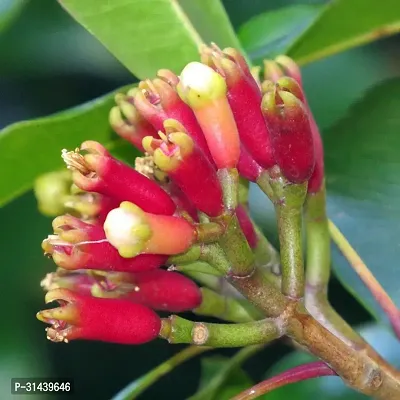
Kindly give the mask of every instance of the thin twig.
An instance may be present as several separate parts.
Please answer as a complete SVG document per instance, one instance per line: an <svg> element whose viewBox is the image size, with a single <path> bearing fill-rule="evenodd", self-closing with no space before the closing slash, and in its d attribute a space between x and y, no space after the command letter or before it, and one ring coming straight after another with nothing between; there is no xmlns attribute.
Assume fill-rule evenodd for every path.
<svg viewBox="0 0 400 400"><path fill-rule="evenodd" d="M400 338L400 311L396 305L368 268L358 254L340 231L333 222L329 219L329 228L331 237L365 285L371 293L388 317L394 331L397 337Z"/></svg>
<svg viewBox="0 0 400 400"><path fill-rule="evenodd" d="M141 377L135 380L114 396L112 400L133 400L149 387L156 382L156 381L182 363L190 359L199 354L200 354L213 349L207 347L189 346L182 350Z"/></svg>

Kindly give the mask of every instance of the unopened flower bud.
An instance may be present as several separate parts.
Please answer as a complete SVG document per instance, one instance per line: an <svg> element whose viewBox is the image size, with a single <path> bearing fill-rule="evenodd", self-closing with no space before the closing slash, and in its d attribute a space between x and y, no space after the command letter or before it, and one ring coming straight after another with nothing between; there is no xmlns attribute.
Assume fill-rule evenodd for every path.
<svg viewBox="0 0 400 400"><path fill-rule="evenodd" d="M153 213L171 215L175 212L176 207L172 200L165 191L154 182L136 171L132 168L111 156L101 144L91 141L85 141L80 148L88 154L82 155L79 151L71 152L63 151L62 156L67 165L73 172L73 179L75 184L83 190L91 192L96 192L110 197L120 202L126 200L134 203L144 210Z"/></svg>
<svg viewBox="0 0 400 400"><path fill-rule="evenodd" d="M146 80L148 81L143 82L140 88L133 91L132 90L128 92L128 96L133 96L133 101L135 106L142 116L154 127L156 131L162 129L163 121L168 118L167 114L162 108L160 104L160 98L150 80Z"/></svg>
<svg viewBox="0 0 400 400"><path fill-rule="evenodd" d="M281 88L289 91L298 97L304 104L307 110L313 137L315 157L315 166L311 177L308 183L308 193L316 193L321 188L324 178L324 154L322 141L320 133L312 112L305 97L303 88L302 87L302 77L300 68L294 60L285 55L281 55L275 58L275 61L284 69L285 73L288 77L281 78L278 83ZM296 89L295 85L289 79L295 80L298 86Z"/></svg>
<svg viewBox="0 0 400 400"><path fill-rule="evenodd" d="M64 201L65 197L69 195L72 178L70 171L62 171L51 172L43 175L36 179L34 185L34 190L38 205L39 211L46 216L55 216L61 214L65 211Z"/></svg>
<svg viewBox="0 0 400 400"><path fill-rule="evenodd" d="M274 82L278 81L277 80L285 75L283 71L280 67L278 63L272 60L265 60L263 61L264 67L264 80L270 80Z"/></svg>
<svg viewBox="0 0 400 400"><path fill-rule="evenodd" d="M277 87L281 90L287 91L291 93L296 96L299 100L305 103L305 98L304 93L302 88L297 81L293 78L286 76L279 78L276 82Z"/></svg>
<svg viewBox="0 0 400 400"><path fill-rule="evenodd" d="M238 161L240 153L240 146L238 130L231 110L227 98L227 89L225 81L222 76L206 65L196 62L191 62L181 71L180 81L177 87L178 92L183 101L189 105L193 110L205 136L212 156L218 168L234 168Z"/></svg>
<svg viewBox="0 0 400 400"><path fill-rule="evenodd" d="M194 227L184 219L179 217L150 214L143 211L139 207L132 203L126 201L121 203L120 207L113 210L109 213L104 224L104 230L107 238L111 245L115 247L123 258L131 258L141 253L154 254L166 254L170 255L182 253L190 247L196 238L196 233Z"/></svg>
<svg viewBox="0 0 400 400"><path fill-rule="evenodd" d="M300 68L294 60L289 57L285 55L281 55L277 57L276 56L275 60L284 70L285 74L295 79L300 86L302 85L302 80Z"/></svg>
<svg viewBox="0 0 400 400"><path fill-rule="evenodd" d="M276 85L273 81L269 80L264 80L261 84L261 90L262 94L269 93L267 92L274 91L276 87Z"/></svg>
<svg viewBox="0 0 400 400"><path fill-rule="evenodd" d="M190 217L193 221L198 222L198 211L196 207L193 203L188 197L178 186L175 182L171 181L164 185L164 187L169 194L173 200L177 207L177 211L176 214L182 215L186 214L186 216Z"/></svg>
<svg viewBox="0 0 400 400"><path fill-rule="evenodd" d="M82 191L82 192L72 195L66 197L64 201L65 209L69 212L79 216L86 220L94 220L98 223L103 223L109 211L118 206L119 202L109 197L95 193L91 193Z"/></svg>
<svg viewBox="0 0 400 400"><path fill-rule="evenodd" d="M134 272L154 269L160 267L166 260L168 256L153 254L141 254L136 257L127 259L120 256L118 252L108 241L101 225L90 224L82 221L75 217L69 215L66 215L55 218L53 222L54 235L50 235L42 242L42 247L46 255L52 256L53 260L59 267L70 270L89 269L111 271Z"/></svg>
<svg viewBox="0 0 400 400"><path fill-rule="evenodd" d="M228 56L231 59L238 65L244 74L248 78L251 83L254 78L253 75L245 58L237 49L233 48L224 48L222 51L224 55Z"/></svg>
<svg viewBox="0 0 400 400"><path fill-rule="evenodd" d="M237 166L238 171L240 176L254 183L260 175L263 169L259 164L257 164L243 144L241 144L240 153L240 157Z"/></svg>
<svg viewBox="0 0 400 400"><path fill-rule="evenodd" d="M90 273L93 271L78 270L80 271L70 271L59 268L56 272L48 273L45 277L41 282L41 287L47 292L56 289L60 288L69 289L80 294L91 295L92 287L98 283L98 279L95 274Z"/></svg>
<svg viewBox="0 0 400 400"><path fill-rule="evenodd" d="M41 311L37 314L37 318L41 321L51 325L46 331L48 339L55 342L68 342L75 339L83 339L125 344L140 344L148 342L154 339L158 336L161 326L161 321L157 314L149 308L126 300L118 299L104 299L81 295L67 289L56 289L47 293L45 299L46 303L57 301L61 306Z"/></svg>
<svg viewBox="0 0 400 400"><path fill-rule="evenodd" d="M115 97L118 106L111 108L109 116L109 121L111 126L117 134L134 145L139 151L143 152L142 143L143 136L156 136L157 132L150 123L144 119L132 103L127 96L120 94Z"/></svg>
<svg viewBox="0 0 400 400"><path fill-rule="evenodd" d="M247 77L236 63L221 52L211 50L203 47L203 51L210 53L209 65L215 69L225 79L227 86L227 98L235 120L241 140L247 150L257 163L265 168L271 168L274 164L273 155L270 136L263 116L260 107L262 97L261 92L253 78Z"/></svg>
<svg viewBox="0 0 400 400"><path fill-rule="evenodd" d="M165 140L156 140L150 137L144 139L143 145L147 152L153 154L153 158L156 165L170 177L181 189L198 209L210 216L214 217L220 215L223 210L222 190L215 169L190 137L185 132L173 132L166 135L161 134ZM174 120L167 120L165 123L166 131L173 129ZM202 182L201 186L198 182Z"/></svg>
<svg viewBox="0 0 400 400"><path fill-rule="evenodd" d="M180 79L170 71L166 70L161 70L161 76L151 81L146 81L141 83L142 87L150 86L159 100L158 106L157 107L162 109L164 116L170 119L175 119L185 127L185 131L188 133L210 161L213 162L206 140L199 124L192 110L179 96L176 90L176 87ZM163 129L158 126L159 131Z"/></svg>
<svg viewBox="0 0 400 400"><path fill-rule="evenodd" d="M262 105L262 109L268 125L271 134L274 153L274 157L283 174L290 182L299 183L306 181L310 178L314 168L315 160L313 138L307 111L303 104L296 96L291 93L277 89L264 95Z"/></svg>
<svg viewBox="0 0 400 400"><path fill-rule="evenodd" d="M156 310L174 312L181 312L193 309L199 306L201 302L201 292L197 285L190 279L178 273L161 270L150 271L132 274L125 273L109 274L108 279L113 289L109 290L103 285L94 285L92 289L92 294L97 297L114 298L124 298L135 303L142 304Z"/></svg>
<svg viewBox="0 0 400 400"><path fill-rule="evenodd" d="M314 193L318 192L321 188L323 183L324 177L324 153L322 139L317 126L313 117L310 122L313 135L314 148L315 154L315 165L314 170L308 183L308 193Z"/></svg>

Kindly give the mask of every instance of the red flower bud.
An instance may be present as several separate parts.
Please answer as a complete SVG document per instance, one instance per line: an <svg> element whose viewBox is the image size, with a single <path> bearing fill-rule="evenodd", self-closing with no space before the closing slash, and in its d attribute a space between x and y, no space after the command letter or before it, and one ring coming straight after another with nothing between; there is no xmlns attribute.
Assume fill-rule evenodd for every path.
<svg viewBox="0 0 400 400"><path fill-rule="evenodd" d="M270 60L264 60L264 80L271 80L272 82L276 82L279 78L283 77L285 74L282 69L276 61Z"/></svg>
<svg viewBox="0 0 400 400"><path fill-rule="evenodd" d="M313 137L315 156L315 165L314 170L308 183L308 193L314 193L318 192L321 188L324 178L324 153L322 139L315 121L310 110L309 113L310 117L311 115L310 122Z"/></svg>
<svg viewBox="0 0 400 400"><path fill-rule="evenodd" d="M271 135L275 159L283 174L288 180L294 183L300 183L306 181L310 178L314 168L315 161L313 137L310 126L307 110L301 101L291 93L277 89L265 94L263 98L262 107Z"/></svg>
<svg viewBox="0 0 400 400"><path fill-rule="evenodd" d="M151 81L146 81L146 83L141 85L140 89L136 89L128 91L128 96L133 98L133 102L135 106L142 116L154 127L156 131L162 129L163 121L168 118L167 114L162 108L160 104L160 98L153 86Z"/></svg>
<svg viewBox="0 0 400 400"><path fill-rule="evenodd" d="M169 216L146 213L137 206L129 202L122 202L119 208L112 210L108 215L104 224L104 230L107 238L111 245L115 247L123 258L130 258L136 256L141 253L154 254L166 254L170 255L177 254L184 252L191 246L196 239L196 230L191 224L181 217Z"/></svg>
<svg viewBox="0 0 400 400"><path fill-rule="evenodd" d="M158 336L161 326L161 321L158 315L150 309L140 304L136 304L126 300L96 298L75 293L67 289L56 289L47 293L45 299L46 303L57 301L61 304L56 308L40 311L37 315L38 319L52 326L46 329L48 339L55 342L66 342L76 339L83 339L125 344L141 344L151 341Z"/></svg>
<svg viewBox="0 0 400 400"><path fill-rule="evenodd" d="M55 289L62 288L69 289L80 294L91 295L92 286L98 283L95 274L89 273L93 271L86 271L82 270L73 272L59 268L56 272L48 273L45 277L41 282L41 287L47 292Z"/></svg>
<svg viewBox="0 0 400 400"><path fill-rule="evenodd" d="M240 175L246 179L250 181L255 182L260 175L263 169L260 165L256 163L242 143L241 145L240 152L240 156L237 167Z"/></svg>
<svg viewBox="0 0 400 400"><path fill-rule="evenodd" d="M176 207L172 200L164 190L160 188L157 184L125 164L112 157L102 145L96 142L90 141L85 141L80 148L89 154L82 155L78 152L68 152L64 151L62 156L69 168L73 170L73 179L75 184L82 189L87 191L100 193L110 197L120 202L126 200L134 203L146 211L158 214L172 215L175 211Z"/></svg>
<svg viewBox="0 0 400 400"><path fill-rule="evenodd" d="M252 223L250 218L244 206L243 205L239 205L236 209L236 215L238 219L241 228L251 248L255 248L257 245L258 239Z"/></svg>
<svg viewBox="0 0 400 400"><path fill-rule="evenodd" d="M299 99L306 107L307 108L305 96L302 88L300 84L293 78L286 76L279 78L276 82L276 86L281 90L286 91L291 93Z"/></svg>
<svg viewBox="0 0 400 400"><path fill-rule="evenodd" d="M230 107L234 116L241 140L248 151L257 163L265 168L270 168L275 164L274 161L270 136L262 113L260 107L262 97L261 92L253 78L250 78L245 75L237 64L222 53L208 49L211 55L208 61L213 68L225 79L228 89L227 96ZM203 48L203 52L208 50Z"/></svg>
<svg viewBox="0 0 400 400"><path fill-rule="evenodd" d="M168 119L165 123L165 131L170 132L165 135L161 134L165 140L158 140L148 137L143 141L143 145L147 152L153 154L153 158L156 165L170 177L182 190L199 210L213 217L220 215L223 211L223 207L222 190L215 169L205 157L202 151L197 147L192 139L185 132L173 131L182 127L176 125L176 121Z"/></svg>
<svg viewBox="0 0 400 400"><path fill-rule="evenodd" d="M194 282L185 276L175 272L171 272L163 270L158 270L132 274L124 273L109 274L107 278L110 283L111 290L107 290L103 285L93 285L92 294L99 297L107 297L124 298L133 302L145 305L153 309L172 312L181 312L193 309L199 306L202 299L200 290Z"/></svg>
<svg viewBox="0 0 400 400"><path fill-rule="evenodd" d="M240 68L246 77L248 78L249 82L255 86L255 88L259 88L257 83L254 79L254 77L249 67L245 58L237 49L233 48L224 48L222 51L224 55L228 57L236 63ZM218 49L218 47L212 45L213 49Z"/></svg>
<svg viewBox="0 0 400 400"><path fill-rule="evenodd" d="M302 86L302 80L300 68L293 59L285 55L281 55L277 57L276 56L275 61L284 69L285 75L289 76L296 80L299 85Z"/></svg>
<svg viewBox="0 0 400 400"><path fill-rule="evenodd" d="M165 190L167 191L177 206L177 210L176 214L182 215L186 213L193 221L198 222L198 214L197 209L193 203L181 189L172 181L164 185Z"/></svg>
<svg viewBox="0 0 400 400"><path fill-rule="evenodd" d="M143 152L142 143L142 139L146 136L156 136L157 132L150 123L145 120L141 115L133 104L132 99L122 94L118 94L116 97L116 102L118 106L111 108L109 116L109 121L111 126L117 134L134 145L139 151Z"/></svg>
<svg viewBox="0 0 400 400"><path fill-rule="evenodd" d="M323 145L320 133L314 117L306 99L304 93L302 86L302 78L300 68L289 56L281 55L274 60L283 67L286 75L291 76L279 79L278 82L279 87L292 93L303 102L308 112L311 129L313 137L315 156L315 165L314 170L308 184L308 193L316 193L321 187L324 177L324 156ZM292 78L297 84L297 89L295 84L291 80Z"/></svg>
<svg viewBox="0 0 400 400"><path fill-rule="evenodd" d="M239 160L240 152L240 144L238 130L226 96L227 92L226 84L223 78L219 74L209 67L203 64L196 62L191 62L181 71L180 81L177 87L179 95L185 103L189 105L194 112L199 123L206 138L209 149L218 168L234 168Z"/></svg>
<svg viewBox="0 0 400 400"><path fill-rule="evenodd" d="M183 102L176 91L176 87L180 79L170 71L166 70L162 70L158 72L161 76L152 81L148 80L140 83L140 87L147 92L152 93L151 97L158 99L157 110L161 109L163 112L163 116L170 119L174 119L181 123L185 128L186 132L191 136L200 149L201 149L212 164L213 162L206 140L193 112L189 106ZM158 123L156 128L159 130L164 130Z"/></svg>
<svg viewBox="0 0 400 400"><path fill-rule="evenodd" d="M43 241L42 247L46 255L51 255L54 261L59 267L70 270L83 269L93 269L97 270L131 272L150 270L160 267L167 259L167 255L141 254L134 258L122 258L114 247L107 240L102 226L89 224L82 221L75 217L66 215L55 218L53 222L54 235L49 235L49 237Z"/></svg>

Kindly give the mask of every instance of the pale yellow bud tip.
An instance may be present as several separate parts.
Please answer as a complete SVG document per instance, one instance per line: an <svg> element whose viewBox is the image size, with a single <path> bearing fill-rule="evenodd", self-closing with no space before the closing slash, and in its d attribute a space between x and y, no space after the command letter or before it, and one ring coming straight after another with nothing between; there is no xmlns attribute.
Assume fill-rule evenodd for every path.
<svg viewBox="0 0 400 400"><path fill-rule="evenodd" d="M201 107L213 100L225 95L227 90L226 84L224 78L207 65L197 62L191 62L182 70L180 77L180 81L177 87L178 92L183 101L184 101L192 107Z"/></svg>
<svg viewBox="0 0 400 400"><path fill-rule="evenodd" d="M145 213L137 206L129 202L122 202L120 207L112 210L108 213L106 220L104 223L104 229L106 237L112 246L116 248L121 256L125 258L130 258L139 254L143 249L147 241L151 236L151 230L149 226L146 222Z"/></svg>

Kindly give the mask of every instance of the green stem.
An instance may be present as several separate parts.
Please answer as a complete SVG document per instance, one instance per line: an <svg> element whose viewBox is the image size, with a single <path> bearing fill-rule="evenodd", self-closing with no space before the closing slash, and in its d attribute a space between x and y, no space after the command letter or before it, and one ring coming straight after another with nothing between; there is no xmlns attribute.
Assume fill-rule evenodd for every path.
<svg viewBox="0 0 400 400"><path fill-rule="evenodd" d="M302 226L302 206L290 207L285 204L275 204L279 235L282 272L282 293L287 296L293 299L298 299L303 297L304 293L304 268L302 250L302 238L301 234Z"/></svg>
<svg viewBox="0 0 400 400"><path fill-rule="evenodd" d="M254 222L253 221L253 225L257 236L257 246L253 250L255 257L255 263L258 267L264 271L265 275L273 286L280 290L281 286L281 273L280 256L276 249L274 248Z"/></svg>
<svg viewBox="0 0 400 400"><path fill-rule="evenodd" d="M230 297L224 296L205 287L201 288L202 296L202 302L200 306L192 311L199 315L215 317L226 321L239 323L249 322L262 317L257 309L250 307L249 303L246 307L240 300Z"/></svg>
<svg viewBox="0 0 400 400"><path fill-rule="evenodd" d="M193 396L187 400L193 400L214 399L218 389L223 385L233 371L249 358L261 350L266 346L264 345L254 345L242 349L237 352L229 361L211 380L205 387Z"/></svg>
<svg viewBox="0 0 400 400"><path fill-rule="evenodd" d="M231 265L230 270L230 274L241 276L246 276L252 273L254 266L254 255L247 241L245 236L240 227L240 225L236 215L232 215L229 220L225 234L220 238L219 243L224 251L228 260L229 260Z"/></svg>
<svg viewBox="0 0 400 400"><path fill-rule="evenodd" d="M181 264L192 263L198 260L200 256L201 252L201 245L197 244L192 246L191 247L187 252L175 255L169 257L166 263L167 265L176 264Z"/></svg>
<svg viewBox="0 0 400 400"><path fill-rule="evenodd" d="M307 239L307 273L306 271L307 284L314 286L327 286L330 276L330 239L328 227L328 222L326 212L326 198L325 187L323 186L320 191L314 194L308 194L305 205L305 216Z"/></svg>
<svg viewBox="0 0 400 400"><path fill-rule="evenodd" d="M221 274L214 268L207 263L205 262L200 261L196 261L191 263L185 264L181 264L169 267L168 270L181 272L187 274L192 272L206 274L214 276L221 276Z"/></svg>
<svg viewBox="0 0 400 400"><path fill-rule="evenodd" d="M150 371L127 386L116 395L112 400L132 400L136 398L159 379L174 369L174 368L197 355L210 350L212 348L195 346L189 346L179 352Z"/></svg>
<svg viewBox="0 0 400 400"><path fill-rule="evenodd" d="M330 277L330 239L326 209L326 196L325 185L323 185L320 191L314 194L308 194L305 206L305 216L307 239L307 259L305 304L308 311L322 324L333 333L349 345L353 346L358 345L367 345L364 341L341 317L332 307L329 302L327 296L327 288Z"/></svg>
<svg viewBox="0 0 400 400"><path fill-rule="evenodd" d="M288 304L288 300L281 294L280 290L271 283L267 274L261 268L255 268L253 273L245 277L238 276L231 274L231 269L230 262L228 261L224 252L220 246L216 244L210 244L203 247L201 257L202 260L207 262L223 274L230 283L244 296L254 305L260 309L267 317L276 317L281 315L285 310Z"/></svg>
<svg viewBox="0 0 400 400"><path fill-rule="evenodd" d="M304 295L304 267L302 249L302 211L307 191L307 182L300 184L294 184L286 180L281 173L278 167L273 167L269 172L269 179L268 183L272 189L267 193L275 208L279 235L282 277L282 293L286 296L292 299L301 299Z"/></svg>
<svg viewBox="0 0 400 400"><path fill-rule="evenodd" d="M267 171L263 171L259 177L256 182L262 191L272 200L274 193L270 183L270 177Z"/></svg>
<svg viewBox="0 0 400 400"><path fill-rule="evenodd" d="M253 226L256 233L257 239L257 244L253 251L255 256L255 260L256 264L264 267L271 270L274 274L279 275L280 273L280 256L278 252L268 240L253 221Z"/></svg>
<svg viewBox="0 0 400 400"><path fill-rule="evenodd" d="M162 327L160 331L160 337L166 339L171 343L189 343L203 346L218 347L240 347L270 342L281 337L283 333L283 325L281 319L266 319L259 321L245 323L231 324L222 324L195 322L182 318L176 315L173 315L168 318L162 319Z"/></svg>
<svg viewBox="0 0 400 400"><path fill-rule="evenodd" d="M185 275L195 280L202 285L214 290L218 291L220 289L221 285L221 279L218 277L214 275L206 274L202 272L192 271L185 271Z"/></svg>
<svg viewBox="0 0 400 400"><path fill-rule="evenodd" d="M218 170L218 177L220 181L223 193L223 199L225 210L229 213L233 213L236 208L238 203L239 185L239 176L238 172L236 168L229 169L225 169L227 168Z"/></svg>

